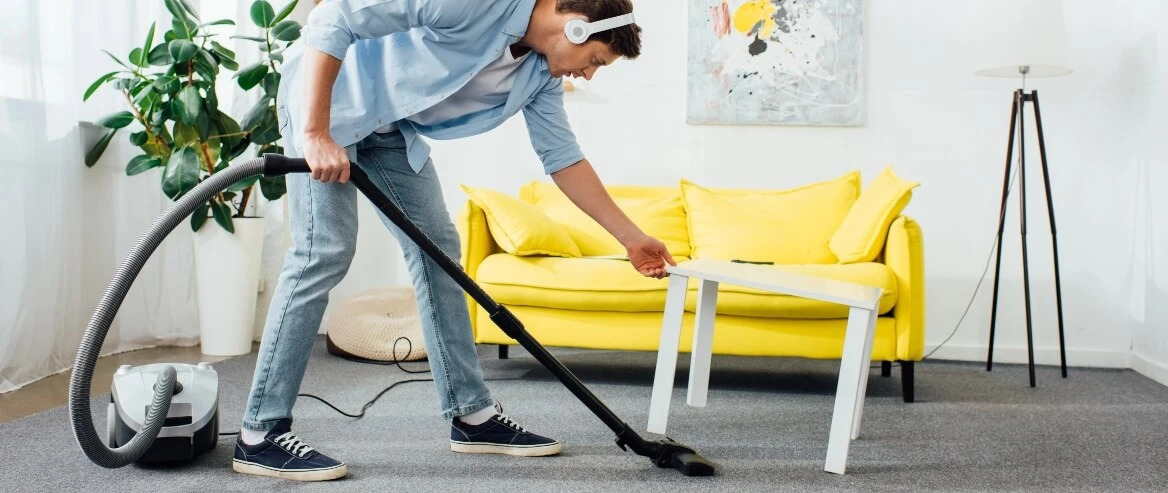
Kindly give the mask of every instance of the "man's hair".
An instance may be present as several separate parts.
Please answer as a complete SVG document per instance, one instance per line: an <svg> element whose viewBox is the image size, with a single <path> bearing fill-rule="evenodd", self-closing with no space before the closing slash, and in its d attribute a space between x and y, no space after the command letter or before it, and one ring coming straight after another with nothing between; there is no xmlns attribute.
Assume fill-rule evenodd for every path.
<svg viewBox="0 0 1168 493"><path fill-rule="evenodd" d="M574 13L583 15L591 22L611 18L630 13L634 10L630 0L557 0L556 11L560 13ZM640 27L635 24L631 24L614 29L595 33L589 37L589 41L597 40L609 45L610 49L615 55L629 59L634 59L638 57L641 50Z"/></svg>

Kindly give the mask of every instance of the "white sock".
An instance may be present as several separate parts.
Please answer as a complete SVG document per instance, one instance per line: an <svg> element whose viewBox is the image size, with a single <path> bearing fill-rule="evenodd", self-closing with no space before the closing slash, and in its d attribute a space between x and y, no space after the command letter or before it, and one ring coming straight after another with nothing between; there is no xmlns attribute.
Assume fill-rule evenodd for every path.
<svg viewBox="0 0 1168 493"><path fill-rule="evenodd" d="M493 405L467 415L461 416L458 419L467 424L474 426L476 426L486 422L498 412Z"/></svg>
<svg viewBox="0 0 1168 493"><path fill-rule="evenodd" d="M241 428L240 433L240 437L243 442L248 445L254 445L262 443L267 433L266 431L253 430L245 428Z"/></svg>

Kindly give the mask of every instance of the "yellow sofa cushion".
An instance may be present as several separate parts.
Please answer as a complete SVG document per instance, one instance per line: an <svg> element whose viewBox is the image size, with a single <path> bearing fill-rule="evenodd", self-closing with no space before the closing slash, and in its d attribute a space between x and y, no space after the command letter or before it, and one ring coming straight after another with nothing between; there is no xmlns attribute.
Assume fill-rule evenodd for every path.
<svg viewBox="0 0 1168 493"><path fill-rule="evenodd" d="M608 186L607 190L617 204L642 231L664 242L673 256L688 256L690 248L684 208L679 188L670 187ZM577 207L553 184L534 181L520 188L520 197L560 225L570 236L584 256L626 255L626 251L622 245L589 216Z"/></svg>
<svg viewBox="0 0 1168 493"><path fill-rule="evenodd" d="M860 176L858 172L851 172L839 178L788 190L751 190L711 189L683 180L681 186L690 237L691 257L782 264L834 264L838 260L829 247L829 241L858 197L860 190Z"/></svg>
<svg viewBox="0 0 1168 493"><path fill-rule="evenodd" d="M521 256L534 255L549 255L563 257L578 257L582 254L569 235L552 220L529 204L516 198L486 188L475 188L463 185L462 188L472 202L483 210L486 216L490 233L497 244L507 253Z"/></svg>
<svg viewBox="0 0 1168 493"><path fill-rule="evenodd" d="M482 261L477 272L477 281L500 303L518 306L532 306L584 311L634 312L660 312L664 307L668 281L648 278L640 275L626 261L582 258L523 257L505 254L493 254ZM718 313L757 317L809 318L846 318L849 311L846 306L760 291L733 285L724 285L719 288ZM880 313L886 313L895 306L897 297L896 278L887 267L878 263L787 265L771 267L807 274L883 287L885 291L880 303ZM697 282L690 282L686 310L694 311ZM675 258L681 263L686 258Z"/></svg>
<svg viewBox="0 0 1168 493"><path fill-rule="evenodd" d="M878 257L886 241L888 230L893 220L899 216L911 199L913 189L919 186L918 182L901 180L893 172L891 167L887 167L863 191L830 240L829 246L841 263L870 262Z"/></svg>

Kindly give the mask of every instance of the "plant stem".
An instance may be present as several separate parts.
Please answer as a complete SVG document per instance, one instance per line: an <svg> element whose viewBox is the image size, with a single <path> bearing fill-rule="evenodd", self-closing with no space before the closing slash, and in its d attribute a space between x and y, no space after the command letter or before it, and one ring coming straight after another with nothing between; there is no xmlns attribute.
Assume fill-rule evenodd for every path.
<svg viewBox="0 0 1168 493"><path fill-rule="evenodd" d="M143 126L148 138L147 142L156 139L166 148L168 152L171 150L164 140L155 136L151 131L150 126L133 101L128 90L123 90L123 93L129 105L135 116Z"/></svg>
<svg viewBox="0 0 1168 493"><path fill-rule="evenodd" d="M243 217L252 191L255 187L255 184L246 189L242 192L240 205L238 209L236 217Z"/></svg>

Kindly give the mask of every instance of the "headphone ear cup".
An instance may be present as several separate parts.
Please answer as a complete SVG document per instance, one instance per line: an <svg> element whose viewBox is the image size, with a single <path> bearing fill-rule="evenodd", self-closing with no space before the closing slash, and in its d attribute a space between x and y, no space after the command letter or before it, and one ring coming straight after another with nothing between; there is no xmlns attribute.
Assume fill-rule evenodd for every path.
<svg viewBox="0 0 1168 493"><path fill-rule="evenodd" d="M574 19L567 22L564 29L567 39L574 44L582 44L586 42L591 33L587 23L578 19Z"/></svg>

